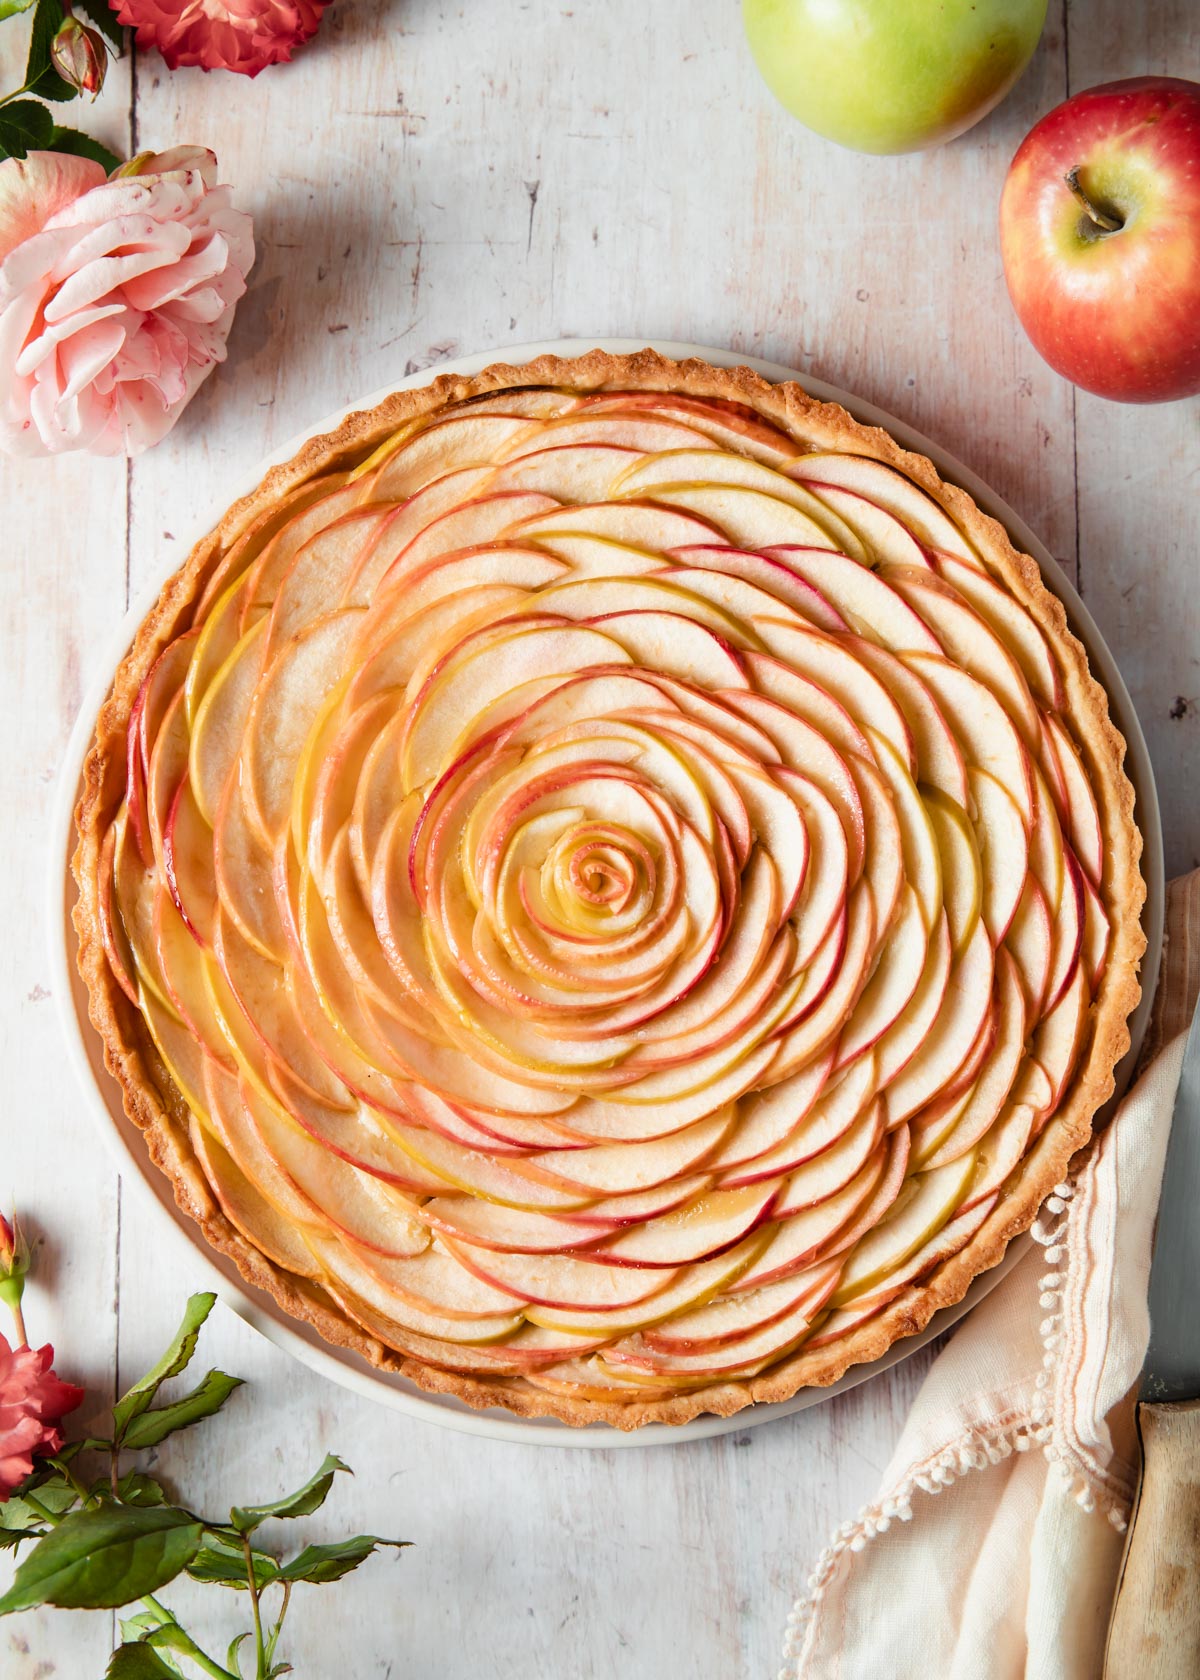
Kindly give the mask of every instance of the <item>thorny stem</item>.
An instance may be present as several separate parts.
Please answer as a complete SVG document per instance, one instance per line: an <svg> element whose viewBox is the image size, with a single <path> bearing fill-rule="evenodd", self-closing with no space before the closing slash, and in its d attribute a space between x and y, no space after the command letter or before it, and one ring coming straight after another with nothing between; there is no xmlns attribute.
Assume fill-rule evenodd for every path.
<svg viewBox="0 0 1200 1680"><path fill-rule="evenodd" d="M207 1674L214 1680L235 1680L231 1673L207 1655L185 1631L180 1628L188 1642L188 1656ZM180 1624L174 1614L152 1594L144 1594L141 1602L160 1617L163 1625L169 1624L179 1628Z"/></svg>

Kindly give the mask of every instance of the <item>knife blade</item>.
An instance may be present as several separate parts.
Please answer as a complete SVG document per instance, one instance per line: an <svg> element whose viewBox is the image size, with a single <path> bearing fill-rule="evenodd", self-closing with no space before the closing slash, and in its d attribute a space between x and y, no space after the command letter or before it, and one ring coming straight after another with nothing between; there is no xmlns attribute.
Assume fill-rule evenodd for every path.
<svg viewBox="0 0 1200 1680"><path fill-rule="evenodd" d="M1136 1416L1142 1463L1108 1634L1104 1680L1195 1680L1200 1673L1200 1384L1200 1006L1189 1030L1168 1145L1154 1246L1149 1296L1151 1330Z"/></svg>
<svg viewBox="0 0 1200 1680"><path fill-rule="evenodd" d="M1200 1397L1200 1004L1190 1027L1169 1139L1155 1237L1149 1296L1150 1343L1142 1374L1141 1398L1148 1401L1171 1402Z"/></svg>

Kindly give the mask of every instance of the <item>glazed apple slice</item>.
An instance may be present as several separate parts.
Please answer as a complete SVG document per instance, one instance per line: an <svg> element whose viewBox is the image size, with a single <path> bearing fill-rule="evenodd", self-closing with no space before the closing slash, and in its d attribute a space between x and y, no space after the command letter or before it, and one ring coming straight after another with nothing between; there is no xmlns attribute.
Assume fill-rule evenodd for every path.
<svg viewBox="0 0 1200 1680"><path fill-rule="evenodd" d="M992 775L1015 801L1028 831L1033 821L1033 786L1028 754L1012 721L989 688L952 663L923 654L907 654L904 659L930 689L956 735L969 762Z"/></svg>
<svg viewBox="0 0 1200 1680"><path fill-rule="evenodd" d="M883 1102L877 1099L863 1109L835 1142L790 1173L771 1212L772 1219L784 1221L795 1214L818 1205L845 1188L862 1170L875 1153L884 1137L886 1115Z"/></svg>
<svg viewBox="0 0 1200 1680"><path fill-rule="evenodd" d="M162 839L162 872L166 887L181 917L197 943L207 948L211 946L217 898L213 836L198 807L189 777L185 775L172 800Z"/></svg>
<svg viewBox="0 0 1200 1680"><path fill-rule="evenodd" d="M568 1310L623 1310L649 1299L674 1281L679 1267L609 1264L595 1257L563 1254L538 1255L508 1254L477 1247L458 1239L445 1238L445 1247L462 1267L484 1282L528 1303Z"/></svg>
<svg viewBox="0 0 1200 1680"><path fill-rule="evenodd" d="M287 643L328 612L333 604L368 606L373 594L374 576L361 580L363 567L370 571L370 557L376 553L375 565L382 571L387 565L388 549L380 541L391 518L390 509L359 508L314 534L298 551L286 575L281 580L266 620L265 658L269 663ZM351 583L358 575L361 582L357 593L351 589Z"/></svg>
<svg viewBox="0 0 1200 1680"><path fill-rule="evenodd" d="M833 633L848 630L847 624L830 602L803 577L791 558L792 554L824 554L825 550L781 550L771 553L740 550L731 546L694 545L674 549L669 556L673 566L663 576L677 576L675 568L689 575L701 570L724 580L745 582L817 628Z"/></svg>
<svg viewBox="0 0 1200 1680"><path fill-rule="evenodd" d="M709 402L699 398L679 396L668 392L639 391L595 394L579 399L578 410L581 414L615 410L637 414L649 410L658 418L685 424L723 448L775 465L792 458L799 452L799 445L777 429L761 420L752 409L721 401Z"/></svg>
<svg viewBox="0 0 1200 1680"><path fill-rule="evenodd" d="M943 652L942 644L918 612L877 571L846 554L809 549L775 548L767 552L786 561L831 603L856 631L896 652L921 651L937 655Z"/></svg>
<svg viewBox="0 0 1200 1680"><path fill-rule="evenodd" d="M1028 1105L1010 1102L978 1146L977 1153L978 1164L976 1176L959 1210L965 1213L991 1201L1025 1156L1034 1133L1035 1113Z"/></svg>
<svg viewBox="0 0 1200 1680"><path fill-rule="evenodd" d="M558 1253L578 1248L610 1235L617 1227L572 1225L562 1217L509 1208L463 1196L430 1199L421 1209L421 1218L435 1230L453 1239L457 1237L476 1246L501 1251L530 1253Z"/></svg>
<svg viewBox="0 0 1200 1680"><path fill-rule="evenodd" d="M983 870L979 846L964 808L949 798L939 788L924 788L922 792L923 804L937 844L941 869L942 897L948 920L954 959L960 960L978 922L982 902Z"/></svg>
<svg viewBox="0 0 1200 1680"><path fill-rule="evenodd" d="M768 1218L782 1181L777 1178L739 1189L717 1187L702 1193L698 1198L655 1221L628 1229L612 1240L604 1239L588 1254L618 1267L655 1270L703 1260L733 1247Z"/></svg>
<svg viewBox="0 0 1200 1680"><path fill-rule="evenodd" d="M253 700L264 669L267 621L261 618L239 641L198 699L192 722L189 756L189 775L200 812L212 827L228 780L237 765Z"/></svg>
<svg viewBox="0 0 1200 1680"><path fill-rule="evenodd" d="M964 1208L902 1265L888 1275L885 1282L854 1300L854 1306L869 1310L879 1308L894 1298L911 1283L922 1280L937 1267L962 1250L982 1227L995 1205L996 1197L994 1191L981 1201Z"/></svg>
<svg viewBox="0 0 1200 1680"><path fill-rule="evenodd" d="M860 492L826 482L809 480L810 488L825 504L855 530L869 554L872 567L897 565L912 568L929 568L930 561L925 551L909 529L895 514Z"/></svg>
<svg viewBox="0 0 1200 1680"><path fill-rule="evenodd" d="M1101 883L1103 868L1103 835L1095 795L1077 749L1060 720L1049 715L1046 721L1054 741L1066 789L1066 825L1073 849L1088 878L1097 886Z"/></svg>
<svg viewBox="0 0 1200 1680"><path fill-rule="evenodd" d="M660 411L630 410L608 412L582 404L573 411L551 420L536 430L537 441L551 448L596 445L618 447L642 455L684 450L713 452L715 447L710 439L690 425ZM526 446L517 440L497 451L496 460L525 458Z"/></svg>
<svg viewBox="0 0 1200 1680"><path fill-rule="evenodd" d="M985 619L1018 661L1032 690L1049 709L1056 710L1062 706L1062 682L1057 663L1041 630L1026 611L984 571L950 553L938 553L933 557L937 572Z"/></svg>
<svg viewBox="0 0 1200 1680"><path fill-rule="evenodd" d="M798 1271L774 1283L740 1291L705 1306L694 1308L642 1332L644 1345L656 1353L688 1356L721 1352L800 1310L811 1316L834 1287L840 1270L839 1265L819 1264L807 1271Z"/></svg>
<svg viewBox="0 0 1200 1680"><path fill-rule="evenodd" d="M726 1172L720 1181L723 1187L733 1188L790 1173L815 1157L820 1156L848 1132L875 1095L877 1087L874 1057L867 1053L861 1056L837 1082L824 1091L817 1102L776 1146L740 1167Z"/></svg>
<svg viewBox="0 0 1200 1680"><path fill-rule="evenodd" d="M941 1011L950 981L952 963L948 923L943 913L929 942L924 969L911 999L902 1014L880 1039L878 1051L881 1085L890 1087L898 1075L926 1041Z"/></svg>
<svg viewBox="0 0 1200 1680"><path fill-rule="evenodd" d="M529 417L510 413L486 413L468 411L442 422L423 426L419 431L388 440L355 471L360 495L373 502L390 503L404 502L435 478L462 467L485 466L500 458L506 448L537 431Z"/></svg>
<svg viewBox="0 0 1200 1680"><path fill-rule="evenodd" d="M192 1114L189 1118L189 1141L206 1180L225 1216L256 1250L282 1269L297 1276L316 1278L320 1267L295 1227L264 1198L221 1143L202 1126Z"/></svg>
<svg viewBox="0 0 1200 1680"><path fill-rule="evenodd" d="M945 1105L936 1104L914 1117L912 1132L913 1163L919 1169L933 1169L946 1164L977 1143L996 1120L1014 1084L1024 1055L1027 1018L1024 995L1015 964L1007 950L997 953L996 972L998 1004L996 1030L983 1066L965 1094Z"/></svg>
<svg viewBox="0 0 1200 1680"><path fill-rule="evenodd" d="M304 1236L320 1265L323 1284L335 1301L367 1328L377 1322L392 1340L397 1327L437 1341L467 1345L500 1341L512 1335L523 1323L520 1311L456 1316L439 1313L404 1297L356 1256L349 1245L321 1232L305 1230Z"/></svg>
<svg viewBox="0 0 1200 1680"><path fill-rule="evenodd" d="M987 1021L993 996L994 955L984 927L979 923L960 962L952 966L937 1016L917 1049L889 1083L887 1097L889 1122L894 1124L911 1117L949 1085L970 1054Z"/></svg>
<svg viewBox="0 0 1200 1680"><path fill-rule="evenodd" d="M642 456L637 449L604 441L558 441L553 431L543 434L545 446L509 458L495 468L483 488L487 496L532 492L545 495L565 504L585 504L605 499L614 483Z"/></svg>
<svg viewBox="0 0 1200 1680"><path fill-rule="evenodd" d="M830 1299L835 1308L844 1306L895 1272L950 1220L968 1192L976 1169L976 1153L971 1150L941 1169L913 1176L892 1212L850 1250L839 1284Z"/></svg>
<svg viewBox="0 0 1200 1680"><path fill-rule="evenodd" d="M1087 1028L1091 999L1082 963L1077 965L1075 972L1058 1002L1042 1019L1033 1037L1032 1054L1051 1082L1051 1095L1041 1106L1048 1111L1057 1106L1079 1056Z"/></svg>
<svg viewBox="0 0 1200 1680"><path fill-rule="evenodd" d="M717 1297L745 1272L765 1245L766 1233L761 1229L714 1259L682 1268L672 1281L640 1301L618 1308L551 1307L534 1303L527 1308L526 1316L532 1324L582 1335L598 1335L606 1340L638 1331ZM652 1274L662 1280L663 1273Z"/></svg>
<svg viewBox="0 0 1200 1680"><path fill-rule="evenodd" d="M509 534L512 541L532 541L555 554L559 537L603 538L637 549L659 554L690 544L725 544L728 540L713 522L656 502L630 501L595 503L585 508L563 507L531 515L519 521Z"/></svg>
<svg viewBox="0 0 1200 1680"><path fill-rule="evenodd" d="M955 523L931 497L909 479L880 461L850 454L814 452L800 456L786 467L789 475L813 486L828 484L853 491L893 515L910 530L925 549L946 551L979 568L980 563L968 541Z"/></svg>
<svg viewBox="0 0 1200 1680"><path fill-rule="evenodd" d="M1079 965L1086 908L1084 877L1072 853L1068 851L1064 856L1065 866L1063 892L1053 928L1053 953L1043 1009L1049 1014L1064 995L1074 976Z"/></svg>
<svg viewBox="0 0 1200 1680"><path fill-rule="evenodd" d="M965 763L961 748L929 689L897 655L861 637L846 637L845 644L882 683L901 708L913 743L916 761L915 780L936 790L965 810L969 801Z"/></svg>
<svg viewBox="0 0 1200 1680"><path fill-rule="evenodd" d="M1053 925L1045 893L1037 880L1031 874L1026 880L1018 910L1006 935L1005 946L1014 959L1022 981L1030 1018L1037 1019L1042 1015L1049 982L1054 945Z"/></svg>
<svg viewBox="0 0 1200 1680"><path fill-rule="evenodd" d="M922 910L911 886L905 884L897 916L889 928L886 953L858 1000L838 1042L835 1066L842 1067L862 1058L899 1018L912 1000L924 973L930 943Z"/></svg>
<svg viewBox="0 0 1200 1680"><path fill-rule="evenodd" d="M644 1338L628 1339L605 1348L602 1362L631 1372L668 1373L678 1382L690 1379L704 1382L727 1375L752 1374L768 1364L778 1361L803 1340L823 1302L819 1291L815 1291L790 1310L767 1325L758 1325L735 1341L693 1354L659 1352L649 1347Z"/></svg>
<svg viewBox="0 0 1200 1680"><path fill-rule="evenodd" d="M871 973L876 954L875 933L875 915L870 893L861 885L850 895L839 969L823 990L819 1003L794 1025L786 1026L779 1037L777 1058L771 1065L771 1076L776 1082L784 1079L819 1055L840 1033Z"/></svg>
<svg viewBox="0 0 1200 1680"><path fill-rule="evenodd" d="M758 620L754 627L771 653L828 695L852 718L859 729L873 728L893 746L911 775L916 771L916 758L912 737L902 710L883 685L838 639L773 620ZM910 659L926 659L933 656L911 655Z"/></svg>
<svg viewBox="0 0 1200 1680"><path fill-rule="evenodd" d="M975 815L975 830L983 865L981 914L993 943L998 944L1005 938L1022 898L1027 874L1029 849L1026 829L1019 806L1008 789L987 772L972 767L969 773L969 783Z"/></svg>
<svg viewBox="0 0 1200 1680"><path fill-rule="evenodd" d="M918 900L926 929L931 932L943 910L943 889L940 854L936 836L925 804L905 765L889 742L869 730L876 766L886 780L899 827L905 877ZM877 905L882 919L884 899L877 896Z"/></svg>
<svg viewBox="0 0 1200 1680"><path fill-rule="evenodd" d="M812 1206L797 1211L776 1225L770 1227L772 1234L760 1253L730 1287L734 1290L755 1289L789 1276L807 1267L824 1254L834 1250L839 1233L882 1185L890 1148L886 1146L876 1150L856 1175L839 1191Z"/></svg>

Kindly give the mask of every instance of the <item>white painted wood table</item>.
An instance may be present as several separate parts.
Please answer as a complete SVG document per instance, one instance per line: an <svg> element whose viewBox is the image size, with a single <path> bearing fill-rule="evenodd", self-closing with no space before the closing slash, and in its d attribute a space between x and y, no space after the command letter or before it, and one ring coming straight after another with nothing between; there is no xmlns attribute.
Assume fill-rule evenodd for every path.
<svg viewBox="0 0 1200 1680"><path fill-rule="evenodd" d="M5 1102L0 1121L0 1200L15 1197L46 1244L28 1306L32 1334L58 1347L60 1366L102 1400L158 1353L197 1274L121 1186L64 1067L48 981L42 897L48 806L68 727L130 591L182 554L177 535L223 498L236 476L300 427L390 379L453 354L560 335L634 334L712 343L779 360L856 391L939 438L1020 509L1074 576L1116 653L1140 711L1159 774L1171 871L1200 862L1200 614L1197 570L1200 404L1125 410L1073 392L1040 362L1017 327L1004 294L995 228L999 185L1018 139L1067 91L1136 72L1200 74L1200 23L1193 0L1052 5L1044 42L1015 95L971 135L941 152L883 161L847 154L806 133L771 102L744 50L735 0L614 0L572 7L547 0L342 0L296 65L249 82L125 59L89 119L117 150L209 143L256 223L260 257L232 334L229 357L164 444L132 465L76 459L5 465L0 483L6 535L0 744ZM786 1611L827 1531L871 1494L931 1355L922 1353L864 1389L769 1427L692 1445L614 1454L493 1444L401 1418L311 1376L218 1308L202 1353L251 1380L220 1421L169 1444L162 1466L201 1505L282 1493L334 1448L357 1467L310 1532L373 1530L418 1542L340 1584L297 1594L289 1644L299 1674L429 1680L724 1680L775 1673ZM107 1617L55 1612L0 1623L0 1672L14 1680L102 1675L112 1632ZM198 1628L233 1631L233 1596L195 1591Z"/></svg>

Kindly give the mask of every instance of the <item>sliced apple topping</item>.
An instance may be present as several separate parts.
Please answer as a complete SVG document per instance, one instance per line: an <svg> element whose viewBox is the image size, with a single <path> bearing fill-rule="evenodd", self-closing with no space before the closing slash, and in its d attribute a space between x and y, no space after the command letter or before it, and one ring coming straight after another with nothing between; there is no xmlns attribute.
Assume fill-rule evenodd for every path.
<svg viewBox="0 0 1200 1680"><path fill-rule="evenodd" d="M297 482L220 556L189 623L153 662L130 713L125 797L100 850L102 933L114 975L190 1113L191 1149L214 1200L243 1238L382 1343L452 1371L520 1375L554 1393L633 1400L748 1376L854 1328L973 1239L1070 1083L1110 947L1103 831L1047 639L936 499L897 469L859 455L812 451L741 404L657 392L524 390L466 402L404 427L334 475Z"/></svg>

